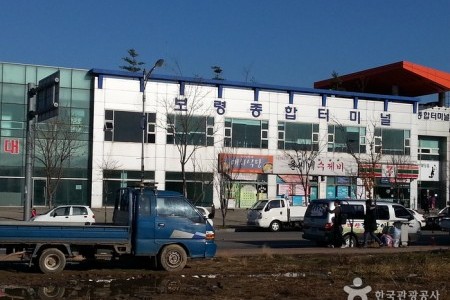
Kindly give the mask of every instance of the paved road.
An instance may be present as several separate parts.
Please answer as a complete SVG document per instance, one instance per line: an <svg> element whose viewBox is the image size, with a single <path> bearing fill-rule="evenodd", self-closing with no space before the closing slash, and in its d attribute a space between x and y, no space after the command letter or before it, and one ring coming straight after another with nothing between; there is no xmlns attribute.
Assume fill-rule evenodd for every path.
<svg viewBox="0 0 450 300"><path fill-rule="evenodd" d="M216 210L216 215L214 219L214 224L219 228L216 232L216 242L218 246L217 256L261 255L282 254L303 254L326 253L377 253L389 251L401 252L412 251L430 251L442 249L450 250L450 238L448 233L440 231L423 231L423 235L419 242L408 247L400 248L363 248L337 249L318 247L313 243L301 238L302 232L296 231L270 232L247 227L245 224L246 220L246 209L237 209L228 211L226 218L227 229L219 229L223 221L220 210ZM0 221L17 220L23 220L23 207L2 207L0 210ZM112 208L99 208L93 209L98 223L110 222L112 217ZM49 209L37 207L38 213L43 213Z"/></svg>
<svg viewBox="0 0 450 300"><path fill-rule="evenodd" d="M360 253L375 253L398 252L425 251L450 250L450 238L448 233L440 231L431 231L425 230L419 241L407 247L393 248L389 248L385 247L381 248L347 248L343 249L339 248L336 249L316 246L313 242L302 239L302 232L298 231L269 232L265 231L246 230L242 228L236 231L218 230L216 233L216 242L218 246L217 256L227 257L228 256L251 255L291 254L339 253L345 254Z"/></svg>

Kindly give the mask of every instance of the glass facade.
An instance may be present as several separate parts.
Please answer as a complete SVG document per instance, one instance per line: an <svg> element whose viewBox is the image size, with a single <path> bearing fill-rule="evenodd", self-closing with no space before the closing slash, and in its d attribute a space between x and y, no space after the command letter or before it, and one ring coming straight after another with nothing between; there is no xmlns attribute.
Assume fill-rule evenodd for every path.
<svg viewBox="0 0 450 300"><path fill-rule="evenodd" d="M78 155L73 155L64 162L64 167L60 182L56 191L53 205L66 204L90 204L90 175L88 171L91 165L90 159L91 119L92 93L92 80L87 70L61 69L50 67L15 64L0 63L0 137L1 141L0 160L0 206L22 206L25 182L25 164L27 105L27 88L28 83L38 84L40 80L60 70L60 103L59 112L60 116L64 116L71 126L76 126L80 132L77 138L81 146L77 148ZM43 166L35 162L32 174L33 179L32 196L32 205L47 205L44 194L46 185ZM36 129L39 130L39 122Z"/></svg>
<svg viewBox="0 0 450 300"><path fill-rule="evenodd" d="M227 147L249 148L268 149L268 121L264 121L243 119L230 119L226 118L225 121L225 135L224 146Z"/></svg>
<svg viewBox="0 0 450 300"><path fill-rule="evenodd" d="M343 126L333 125L328 125L328 151L331 152L361 153L366 153L366 128L362 127Z"/></svg>
<svg viewBox="0 0 450 300"><path fill-rule="evenodd" d="M295 150L314 151L318 151L319 147L319 124L315 124L284 122L278 122L278 149Z"/></svg>

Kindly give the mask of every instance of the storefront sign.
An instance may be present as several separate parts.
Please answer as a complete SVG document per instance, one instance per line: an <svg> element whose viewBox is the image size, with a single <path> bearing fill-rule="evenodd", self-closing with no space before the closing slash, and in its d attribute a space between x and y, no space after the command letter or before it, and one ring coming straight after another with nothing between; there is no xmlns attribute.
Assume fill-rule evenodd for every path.
<svg viewBox="0 0 450 300"><path fill-rule="evenodd" d="M420 170L419 180L424 181L439 181L439 162L437 161L421 161L419 162Z"/></svg>
<svg viewBox="0 0 450 300"><path fill-rule="evenodd" d="M321 176L356 176L357 172L357 166L354 159L345 159L337 155L336 156L332 155L328 156L324 155L319 156L315 158L310 170L301 170L301 171L296 168L292 168L290 163L291 159L286 155L276 155L274 162L274 167L273 173L278 174L305 174Z"/></svg>
<svg viewBox="0 0 450 300"><path fill-rule="evenodd" d="M219 153L219 171L222 173L248 173L269 174L273 174L273 156L267 155L245 155L239 154Z"/></svg>

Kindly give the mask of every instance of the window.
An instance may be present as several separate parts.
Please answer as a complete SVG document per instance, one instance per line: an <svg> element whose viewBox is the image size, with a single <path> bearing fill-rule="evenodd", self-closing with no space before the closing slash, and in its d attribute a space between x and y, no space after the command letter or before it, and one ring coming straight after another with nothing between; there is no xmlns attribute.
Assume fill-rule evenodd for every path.
<svg viewBox="0 0 450 300"><path fill-rule="evenodd" d="M331 152L361 153L366 153L366 129L363 127L340 126L336 125L328 125L328 151Z"/></svg>
<svg viewBox="0 0 450 300"><path fill-rule="evenodd" d="M243 119L225 119L225 136L224 147L258 148L263 149L268 149L268 121L251 120Z"/></svg>
<svg viewBox="0 0 450 300"><path fill-rule="evenodd" d="M317 151L319 147L318 137L319 135L319 124L305 124L289 122L278 122L278 149L295 150L313 150Z"/></svg>
<svg viewBox="0 0 450 300"><path fill-rule="evenodd" d="M394 213L395 213L395 217L405 219L410 220L414 217L411 214L405 207L397 205L393 205Z"/></svg>
<svg viewBox="0 0 450 300"><path fill-rule="evenodd" d="M390 219L389 210L388 206L386 205L377 205L376 208L376 212L377 220L388 220Z"/></svg>
<svg viewBox="0 0 450 300"><path fill-rule="evenodd" d="M87 209L84 207L73 206L72 209L72 215L87 215L88 213L87 214Z"/></svg>
<svg viewBox="0 0 450 300"><path fill-rule="evenodd" d="M2 96L2 102L5 103L11 103L24 105L26 100L26 86L21 84L8 84L4 83L3 85Z"/></svg>
<svg viewBox="0 0 450 300"><path fill-rule="evenodd" d="M187 197L194 205L203 206L209 206L212 204L213 194L213 187L210 183L212 182L213 178L213 173L193 172L186 172L185 174L187 182ZM182 172L166 172L166 179L165 184L166 190L176 191L183 194L183 189Z"/></svg>
<svg viewBox="0 0 450 300"><path fill-rule="evenodd" d="M142 128L145 127L146 137L145 143L155 143L156 129L156 113L146 113L143 121L142 113L136 112L130 112L106 110L105 112L104 135L105 141L126 142L142 143Z"/></svg>
<svg viewBox="0 0 450 300"><path fill-rule="evenodd" d="M433 160L438 161L439 159L439 141L440 140L431 138L424 137L426 138L419 137L419 141L418 156L419 160Z"/></svg>
<svg viewBox="0 0 450 300"><path fill-rule="evenodd" d="M279 208L285 207L284 206L284 201L278 200L273 200L269 202L268 209Z"/></svg>
<svg viewBox="0 0 450 300"><path fill-rule="evenodd" d="M175 115L171 114L167 116L167 144L182 144L193 145L214 146L214 117Z"/></svg>
<svg viewBox="0 0 450 300"><path fill-rule="evenodd" d="M69 207L64 207L58 208L54 211L53 215L56 216L69 216L70 214L70 207L68 206Z"/></svg>
<svg viewBox="0 0 450 300"><path fill-rule="evenodd" d="M364 206L362 205L353 205L343 204L341 205L342 209L342 214L345 214L347 220L362 219L364 219Z"/></svg>
<svg viewBox="0 0 450 300"><path fill-rule="evenodd" d="M410 130L392 129L380 128L376 128L374 137L375 139L375 151L378 153L382 152L383 154L398 155L410 155Z"/></svg>

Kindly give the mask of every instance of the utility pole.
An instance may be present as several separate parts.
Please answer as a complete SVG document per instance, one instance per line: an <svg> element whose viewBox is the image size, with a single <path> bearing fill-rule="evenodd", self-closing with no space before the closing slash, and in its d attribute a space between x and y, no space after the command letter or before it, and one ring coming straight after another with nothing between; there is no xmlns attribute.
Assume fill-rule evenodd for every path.
<svg viewBox="0 0 450 300"><path fill-rule="evenodd" d="M28 109L27 114L26 140L25 161L25 172L24 203L24 211L23 220L27 222L30 218L32 199L32 181L33 159L34 128L35 123L36 107L36 95L37 93L35 84L31 83L28 83L27 96L27 105Z"/></svg>

